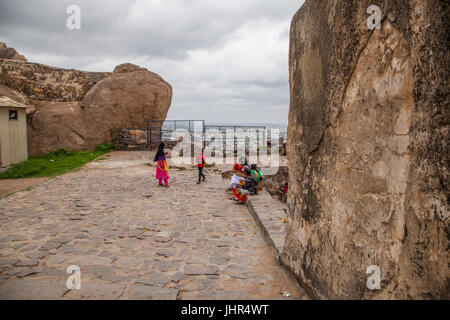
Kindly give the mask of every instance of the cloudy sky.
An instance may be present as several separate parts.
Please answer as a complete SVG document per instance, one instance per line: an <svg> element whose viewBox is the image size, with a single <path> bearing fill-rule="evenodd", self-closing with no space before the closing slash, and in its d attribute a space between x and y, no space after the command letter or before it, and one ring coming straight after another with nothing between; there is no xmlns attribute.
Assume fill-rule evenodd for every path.
<svg viewBox="0 0 450 320"><path fill-rule="evenodd" d="M292 17L305 1L299 0L221 0L69 0L0 0L0 40L26 56L29 61L42 63L54 66L92 71L112 71L116 65L127 62L142 66L160 75L173 86L174 95L168 119L205 119L209 123L286 123L289 103L288 69L289 28ZM66 27L67 7L74 4L81 8L81 30L70 30Z"/></svg>

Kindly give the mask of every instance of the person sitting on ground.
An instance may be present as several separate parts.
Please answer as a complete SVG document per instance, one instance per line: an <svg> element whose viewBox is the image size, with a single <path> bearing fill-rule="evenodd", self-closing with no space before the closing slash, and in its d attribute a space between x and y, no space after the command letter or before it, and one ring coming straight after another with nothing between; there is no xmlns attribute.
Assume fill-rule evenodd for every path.
<svg viewBox="0 0 450 320"><path fill-rule="evenodd" d="M282 201L286 202L287 198L288 190L288 182L285 183L285 184L280 187L281 194L280 199Z"/></svg>
<svg viewBox="0 0 450 320"><path fill-rule="evenodd" d="M249 168L247 163L247 159L242 157L241 157L238 162L234 165L233 170L234 174L232 178L228 187L228 190L231 190L236 187L239 183L239 182L245 178L244 172L243 172L245 168Z"/></svg>
<svg viewBox="0 0 450 320"><path fill-rule="evenodd" d="M285 184L280 187L280 191L284 194L287 194L288 192L288 182L285 183Z"/></svg>
<svg viewBox="0 0 450 320"><path fill-rule="evenodd" d="M257 192L257 185L255 177L251 174L251 171L249 167L245 167L247 168L244 168L244 172L245 178L239 182L239 184L235 189L234 187L233 192L235 196L235 200L237 200L242 203L246 201L247 195L255 195Z"/></svg>
<svg viewBox="0 0 450 320"><path fill-rule="evenodd" d="M252 164L251 167L251 174L255 177L257 184L257 192L261 191L263 190L262 173L260 169L258 168L256 164Z"/></svg>
<svg viewBox="0 0 450 320"><path fill-rule="evenodd" d="M206 178L204 174L203 175L203 170L205 166L206 161L202 149L202 153L201 157L200 155L196 157L196 161L198 169L198 180L197 184L199 184L201 183L201 179L203 178L203 182L205 182Z"/></svg>
<svg viewBox="0 0 450 320"><path fill-rule="evenodd" d="M154 162L157 162L156 167L156 174L155 178L160 181L159 182L159 186L163 186L162 182L164 179L165 186L169 188L168 181L169 177L168 170L168 166L166 160L164 149L164 142L161 142L156 153L154 160Z"/></svg>

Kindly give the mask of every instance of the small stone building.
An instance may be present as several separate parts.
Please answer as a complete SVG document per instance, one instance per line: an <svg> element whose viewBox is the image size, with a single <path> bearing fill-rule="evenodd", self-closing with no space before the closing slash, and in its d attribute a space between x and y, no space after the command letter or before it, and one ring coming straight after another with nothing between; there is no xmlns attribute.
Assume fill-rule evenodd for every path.
<svg viewBox="0 0 450 320"><path fill-rule="evenodd" d="M0 97L0 168L4 167L8 167L27 160L28 156L27 133L26 110L27 106L12 100L6 97Z"/></svg>

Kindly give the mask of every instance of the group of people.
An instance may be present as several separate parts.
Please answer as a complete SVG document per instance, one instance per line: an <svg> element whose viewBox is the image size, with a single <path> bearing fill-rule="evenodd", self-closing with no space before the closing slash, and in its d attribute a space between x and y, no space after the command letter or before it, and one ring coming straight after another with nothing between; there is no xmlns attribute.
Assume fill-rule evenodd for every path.
<svg viewBox="0 0 450 320"><path fill-rule="evenodd" d="M231 199L235 200L242 203L246 201L247 195L254 195L263 189L262 178L262 173L255 163L249 166L246 158L240 158L238 163L233 166L233 172L234 172L227 190L232 191L234 195ZM154 162L156 162L156 173L155 177L158 181L160 186L169 187L169 172L166 158L166 154L164 150L164 142L161 142L154 158ZM196 161L198 169L198 184L207 180L203 172L206 162L202 151L202 155L196 156Z"/></svg>
<svg viewBox="0 0 450 320"><path fill-rule="evenodd" d="M249 166L246 158L240 158L238 163L234 164L233 171L234 173L232 177L229 185L228 190L232 191L234 195L231 199L239 202L244 203L248 195L255 195L259 191L263 189L262 177L262 173L255 163Z"/></svg>

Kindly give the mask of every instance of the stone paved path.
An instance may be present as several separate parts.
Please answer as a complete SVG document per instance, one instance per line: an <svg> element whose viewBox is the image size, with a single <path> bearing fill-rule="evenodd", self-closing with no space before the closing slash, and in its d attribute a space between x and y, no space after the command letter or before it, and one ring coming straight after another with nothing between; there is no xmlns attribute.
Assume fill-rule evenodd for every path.
<svg viewBox="0 0 450 320"><path fill-rule="evenodd" d="M171 169L171 188L159 187L154 178L154 168L145 165L150 156L146 153L130 153L116 152L107 160L92 163L80 170L66 174L0 200L0 299L210 299L281 299L283 291L289 291L293 297L302 298L304 294L293 279L274 261L246 208L227 199L220 175L207 169L207 184L195 185L196 169L181 170ZM66 290L66 267L77 264L81 270L81 290Z"/></svg>

